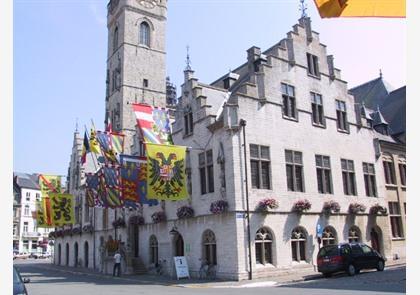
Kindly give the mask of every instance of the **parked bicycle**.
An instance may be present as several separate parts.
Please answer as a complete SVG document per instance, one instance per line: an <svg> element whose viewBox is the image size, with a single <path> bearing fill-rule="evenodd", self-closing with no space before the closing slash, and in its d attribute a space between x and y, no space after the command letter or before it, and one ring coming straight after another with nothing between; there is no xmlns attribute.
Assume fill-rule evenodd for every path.
<svg viewBox="0 0 420 295"><path fill-rule="evenodd" d="M155 265L155 270L156 274L161 275L165 274L164 273L164 269L163 265L166 260L159 259L157 263Z"/></svg>
<svg viewBox="0 0 420 295"><path fill-rule="evenodd" d="M209 264L205 259L202 263L202 264L199 271L199 278L202 279L209 279L213 280L216 279L216 265L213 264Z"/></svg>

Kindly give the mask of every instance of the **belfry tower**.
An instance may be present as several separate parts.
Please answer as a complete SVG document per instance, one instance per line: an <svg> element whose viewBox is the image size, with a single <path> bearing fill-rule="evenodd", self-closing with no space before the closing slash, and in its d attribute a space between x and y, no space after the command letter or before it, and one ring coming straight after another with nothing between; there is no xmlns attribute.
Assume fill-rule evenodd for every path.
<svg viewBox="0 0 420 295"><path fill-rule="evenodd" d="M106 77L106 105L105 122L111 121L113 129L126 135L125 146L125 152L129 152L132 147L134 135L136 131L136 122L131 103L145 103L165 108L166 102L166 64L165 39L167 4L167 0L110 0L108 4L108 14L107 18L108 38L107 70Z"/></svg>

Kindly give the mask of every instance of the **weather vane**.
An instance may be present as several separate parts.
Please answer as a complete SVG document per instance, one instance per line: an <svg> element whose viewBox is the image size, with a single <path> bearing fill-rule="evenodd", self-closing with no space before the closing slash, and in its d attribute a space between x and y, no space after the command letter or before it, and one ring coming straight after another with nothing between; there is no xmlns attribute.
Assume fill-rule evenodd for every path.
<svg viewBox="0 0 420 295"><path fill-rule="evenodd" d="M307 8L307 3L306 5L305 0L300 0L300 5L299 10L302 12L301 15L302 18L307 17L307 12L306 14Z"/></svg>
<svg viewBox="0 0 420 295"><path fill-rule="evenodd" d="M186 70L191 70L191 62L189 54L189 47L187 44L187 57L186 61L187 67L186 65Z"/></svg>

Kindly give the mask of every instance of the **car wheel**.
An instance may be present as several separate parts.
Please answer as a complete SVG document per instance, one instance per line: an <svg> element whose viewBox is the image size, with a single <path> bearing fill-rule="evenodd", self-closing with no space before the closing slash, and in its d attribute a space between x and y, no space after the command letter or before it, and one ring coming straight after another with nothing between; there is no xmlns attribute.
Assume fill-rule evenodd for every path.
<svg viewBox="0 0 420 295"><path fill-rule="evenodd" d="M349 264L347 268L347 272L349 276L354 276L356 272L356 271L355 267L351 264Z"/></svg>
<svg viewBox="0 0 420 295"><path fill-rule="evenodd" d="M360 273L360 269L357 269L355 272L355 274L359 274Z"/></svg>
<svg viewBox="0 0 420 295"><path fill-rule="evenodd" d="M377 266L377 270L379 271L383 271L384 270L384 266L385 266L383 261L381 260L379 260Z"/></svg>
<svg viewBox="0 0 420 295"><path fill-rule="evenodd" d="M325 278L328 278L332 276L332 274L330 273L322 273Z"/></svg>

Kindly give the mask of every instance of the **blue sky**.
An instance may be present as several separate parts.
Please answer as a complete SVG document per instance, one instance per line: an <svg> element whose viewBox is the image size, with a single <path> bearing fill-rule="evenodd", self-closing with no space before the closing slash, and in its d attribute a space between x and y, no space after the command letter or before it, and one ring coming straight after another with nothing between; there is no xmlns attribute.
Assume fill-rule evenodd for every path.
<svg viewBox="0 0 420 295"><path fill-rule="evenodd" d="M106 23L106 0L14 0L14 6L14 166L14 171L66 175L77 120L81 132L94 121L98 129L103 129L104 112L107 34ZM209 83L245 62L247 49L254 45L265 50L286 36L300 16L299 0L169 0L167 30L167 73L178 88L182 84L186 53L186 46L190 45L190 54L196 77L201 81ZM335 66L342 70L342 77L352 87L377 77L381 68L385 79L396 88L406 84L406 19L354 18L327 20L320 19L312 1L307 1L309 15L312 19L312 29L320 33L321 42L327 46L327 52L335 56Z"/></svg>

